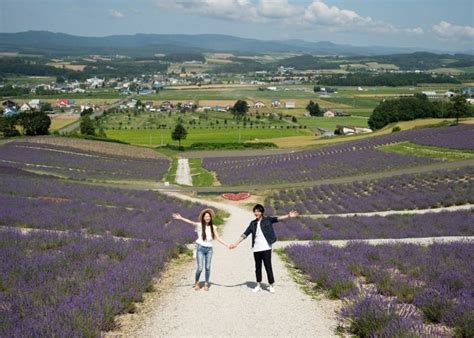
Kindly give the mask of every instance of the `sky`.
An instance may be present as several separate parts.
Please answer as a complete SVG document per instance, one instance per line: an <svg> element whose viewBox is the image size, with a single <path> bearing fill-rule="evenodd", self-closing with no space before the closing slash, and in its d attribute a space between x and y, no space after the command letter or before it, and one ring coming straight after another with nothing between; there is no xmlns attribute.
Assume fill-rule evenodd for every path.
<svg viewBox="0 0 474 338"><path fill-rule="evenodd" d="M44 30L83 36L100 36L142 33L171 34L222 34L266 40L300 39L310 41L326 41L357 46L421 47L437 50L466 51L474 49L474 0L174 0L0 0L0 32L18 32L30 30Z"/></svg>

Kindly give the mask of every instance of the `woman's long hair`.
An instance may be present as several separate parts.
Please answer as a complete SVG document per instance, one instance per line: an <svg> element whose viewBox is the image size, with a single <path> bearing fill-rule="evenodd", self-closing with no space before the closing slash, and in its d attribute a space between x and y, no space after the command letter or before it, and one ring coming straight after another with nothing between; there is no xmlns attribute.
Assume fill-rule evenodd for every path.
<svg viewBox="0 0 474 338"><path fill-rule="evenodd" d="M203 240L206 241L207 236L206 235L206 223L204 219L205 215L208 213L211 219L209 223L211 230L212 237L213 239L215 238L213 221L212 216L213 215L209 212L204 212L201 216L202 235Z"/></svg>

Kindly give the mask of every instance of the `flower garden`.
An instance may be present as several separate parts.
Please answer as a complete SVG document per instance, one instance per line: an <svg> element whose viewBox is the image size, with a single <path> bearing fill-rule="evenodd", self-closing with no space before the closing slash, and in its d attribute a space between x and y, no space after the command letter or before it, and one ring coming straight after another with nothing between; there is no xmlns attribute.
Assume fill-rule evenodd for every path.
<svg viewBox="0 0 474 338"><path fill-rule="evenodd" d="M144 292L151 291L154 279L162 273L166 264L195 238L193 227L171 219L175 211L188 218L194 219L205 206L180 200L157 192L102 186L90 181L161 181L170 166L170 160L149 149L136 149L116 144L102 145L91 141L41 137L14 141L0 146L0 337L47 336L95 337L115 328L114 316L135 311L134 303L142 300ZM296 208L301 217L275 223L275 232L280 240L312 240L309 244L292 244L283 250L292 265L310 281L311 288L343 302L338 314L345 332L360 337L474 337L474 242L468 239L458 242L421 245L396 243L376 245L365 244L356 240L459 236L474 236L474 209L409 214L414 210L462 206L467 207L474 203L474 168L465 164L459 168L334 184L322 184L296 189L273 190L265 199L266 213L280 215ZM202 166L217 173L220 182L226 185L290 183L366 174L439 163L439 159L417 157L379 150L378 146L405 141L425 145L457 149L474 149L473 125L461 125L452 127L418 129L279 155L261 156L205 158ZM245 201L254 191L224 194L220 196L231 201ZM317 240L352 240L345 247L339 248ZM360 214L380 211L404 211L408 213L384 216Z"/></svg>

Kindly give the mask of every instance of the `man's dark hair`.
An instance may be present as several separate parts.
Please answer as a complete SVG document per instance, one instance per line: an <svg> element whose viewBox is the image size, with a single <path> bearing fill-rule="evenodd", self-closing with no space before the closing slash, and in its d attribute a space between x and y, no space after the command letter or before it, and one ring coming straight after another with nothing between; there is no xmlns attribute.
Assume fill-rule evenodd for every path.
<svg viewBox="0 0 474 338"><path fill-rule="evenodd" d="M263 215L264 211L264 207L260 204L256 204L253 208L254 213L256 209L257 210L261 212Z"/></svg>

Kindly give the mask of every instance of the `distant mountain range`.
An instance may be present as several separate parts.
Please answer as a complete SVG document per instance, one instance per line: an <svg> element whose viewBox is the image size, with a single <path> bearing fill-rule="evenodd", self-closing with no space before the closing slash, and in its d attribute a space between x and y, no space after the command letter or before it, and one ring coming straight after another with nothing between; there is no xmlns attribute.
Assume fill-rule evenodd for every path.
<svg viewBox="0 0 474 338"><path fill-rule="evenodd" d="M151 34L117 35L102 37L84 37L46 31L29 31L16 33L0 33L0 52L14 52L50 55L78 55L95 53L100 54L122 54L132 56L145 56L160 53L200 52L228 52L236 54L266 53L273 52L308 53L322 55L382 55L402 53L412 53L418 51L453 54L453 51L423 49L425 48L402 48L378 46L361 47L349 45L343 45L325 41L317 42L312 42L301 40L263 40L243 38L233 36L213 34L188 35L180 34ZM456 53L469 54L474 54L474 50L469 50Z"/></svg>

